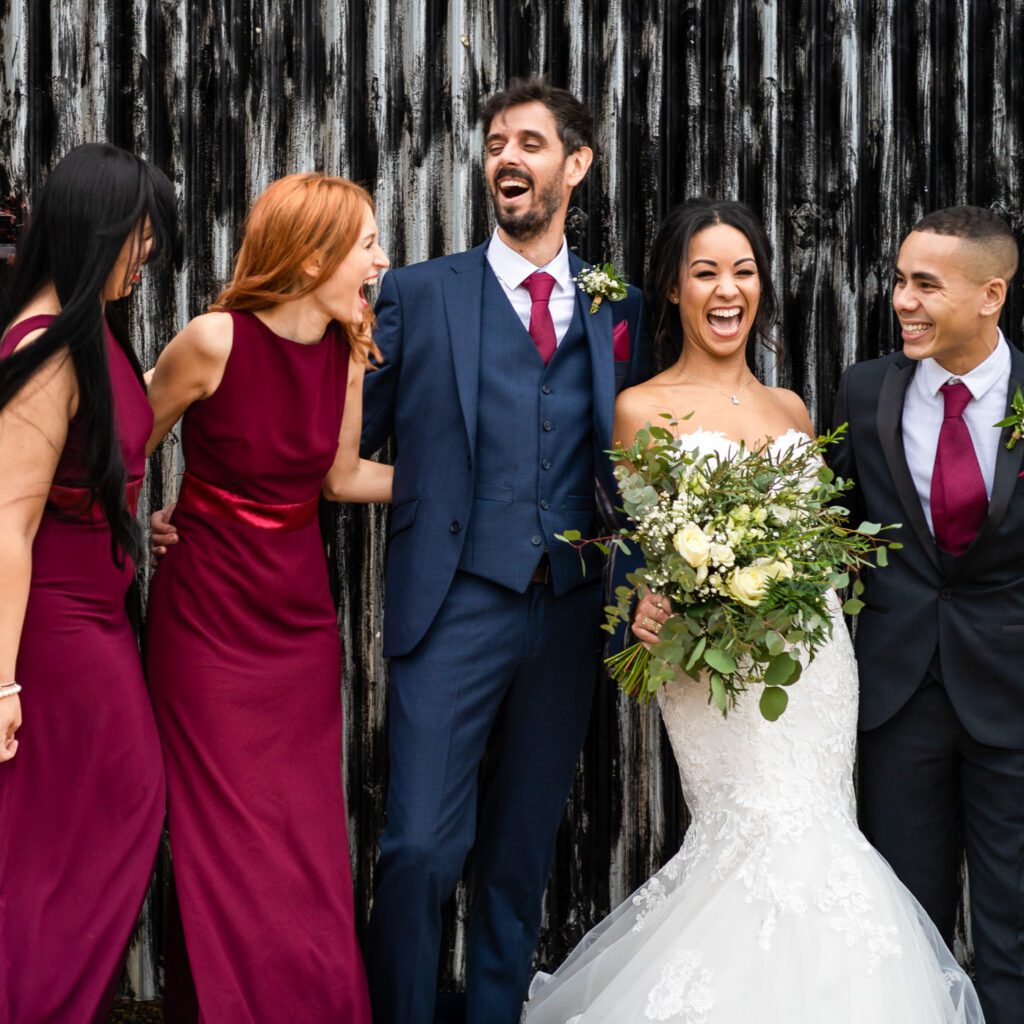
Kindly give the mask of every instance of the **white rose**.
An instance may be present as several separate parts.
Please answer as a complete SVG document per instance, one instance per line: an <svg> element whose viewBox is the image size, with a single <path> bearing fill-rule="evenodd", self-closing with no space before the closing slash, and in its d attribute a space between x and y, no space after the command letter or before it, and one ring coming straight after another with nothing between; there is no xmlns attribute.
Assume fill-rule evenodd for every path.
<svg viewBox="0 0 1024 1024"><path fill-rule="evenodd" d="M728 592L737 600L750 607L756 607L764 597L770 578L765 566L753 565L737 569L728 577Z"/></svg>
<svg viewBox="0 0 1024 1024"><path fill-rule="evenodd" d="M772 560L763 567L771 579L788 579L793 577L794 573L792 562L787 558Z"/></svg>
<svg viewBox="0 0 1024 1024"><path fill-rule="evenodd" d="M682 555L691 567L696 568L707 564L710 546L707 538L702 529L693 522L685 526L674 537L673 544L677 552Z"/></svg>
<svg viewBox="0 0 1024 1024"><path fill-rule="evenodd" d="M788 523L795 517L795 511L782 505L772 504L769 511L772 517L776 522L784 525Z"/></svg>
<svg viewBox="0 0 1024 1024"><path fill-rule="evenodd" d="M735 554L732 548L728 544L716 543L711 543L709 551L709 555L710 561L717 565L728 568L735 564Z"/></svg>

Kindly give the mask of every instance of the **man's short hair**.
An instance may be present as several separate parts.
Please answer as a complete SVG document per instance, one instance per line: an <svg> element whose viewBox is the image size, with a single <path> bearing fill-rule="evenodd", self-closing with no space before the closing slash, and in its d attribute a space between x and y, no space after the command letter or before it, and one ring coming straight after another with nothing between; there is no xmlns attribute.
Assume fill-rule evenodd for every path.
<svg viewBox="0 0 1024 1024"><path fill-rule="evenodd" d="M510 108L536 102L543 104L553 114L558 134L567 156L583 147L593 148L594 125L591 111L568 90L550 85L541 77L515 78L507 88L490 97L481 111L481 120L486 134L497 116Z"/></svg>
<svg viewBox="0 0 1024 1024"><path fill-rule="evenodd" d="M1009 282L1017 271L1019 255L1017 243L1009 227L1001 216L991 209L967 205L938 209L921 218L911 230L956 237L976 247L983 253L981 270L984 278L1000 277Z"/></svg>

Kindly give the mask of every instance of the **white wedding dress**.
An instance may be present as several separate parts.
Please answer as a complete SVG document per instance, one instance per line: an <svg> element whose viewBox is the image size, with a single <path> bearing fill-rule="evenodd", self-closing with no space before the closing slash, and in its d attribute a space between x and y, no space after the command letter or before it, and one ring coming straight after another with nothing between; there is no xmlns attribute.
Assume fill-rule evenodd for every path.
<svg viewBox="0 0 1024 1024"><path fill-rule="evenodd" d="M683 677L663 687L657 696L692 819L681 850L628 900L586 936L555 975L537 975L522 1017L524 1024L950 1024L981 1024L983 1017L973 985L955 961L921 907L859 831L855 818L853 781L858 697L857 667L837 598L833 601L833 637L789 691L789 709L773 724L760 716L756 687L725 718L708 700L707 683ZM719 450L732 444L720 435L700 430L681 439L684 445ZM805 436L792 431L772 443L776 446L805 443Z"/></svg>

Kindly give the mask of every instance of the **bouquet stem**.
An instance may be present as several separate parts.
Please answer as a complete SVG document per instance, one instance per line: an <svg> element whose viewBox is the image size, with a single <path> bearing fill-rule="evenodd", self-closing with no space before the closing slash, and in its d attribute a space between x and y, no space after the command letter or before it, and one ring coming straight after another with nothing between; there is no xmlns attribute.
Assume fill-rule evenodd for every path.
<svg viewBox="0 0 1024 1024"><path fill-rule="evenodd" d="M610 675L628 695L635 697L643 696L649 699L649 695L645 694L648 665L651 659L650 651L644 644L637 642L605 660L605 664Z"/></svg>

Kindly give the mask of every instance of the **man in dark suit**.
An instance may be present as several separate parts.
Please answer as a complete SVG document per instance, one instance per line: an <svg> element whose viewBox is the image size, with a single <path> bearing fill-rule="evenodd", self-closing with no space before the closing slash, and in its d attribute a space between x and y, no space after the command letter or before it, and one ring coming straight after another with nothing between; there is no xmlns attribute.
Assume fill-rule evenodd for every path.
<svg viewBox="0 0 1024 1024"><path fill-rule="evenodd" d="M386 574L384 653L390 657L388 822L383 833L368 940L367 967L377 1024L429 1024L434 1020L443 904L453 891L475 842L475 872L466 944L466 1020L471 1024L516 1024L526 990L558 828L588 723L601 643L602 595L600 561L588 551L584 573L578 553L554 537L564 530L592 531L599 497L616 494L609 459L615 393L648 373L641 347L641 297L636 290L591 312L591 300L573 280L586 265L565 245L564 226L569 200L592 161L592 118L586 108L565 91L531 79L494 96L484 108L485 171L498 225L490 240L473 250L390 272L382 282L375 335L385 362L365 380L364 449L369 454L392 437L395 451L394 499ZM486 752L493 769L477 825L477 778Z"/></svg>
<svg viewBox="0 0 1024 1024"><path fill-rule="evenodd" d="M900 522L903 549L893 554L887 569L865 573L867 607L858 619L856 640L860 679L860 804L865 832L929 914L951 946L959 897L960 834L966 849L977 985L988 1024L1020 1024L1024 1019L1024 487L1021 477L1024 443L1010 447L1012 428L994 425L1011 414L1013 393L1024 381L1024 356L1006 342L997 324L1019 258L1014 238L1002 220L990 210L962 206L930 213L917 224L900 248L892 301L902 329L903 352L849 367L840 383L834 422L850 424L847 438L836 449L831 464L841 476L855 480L850 521Z"/></svg>

